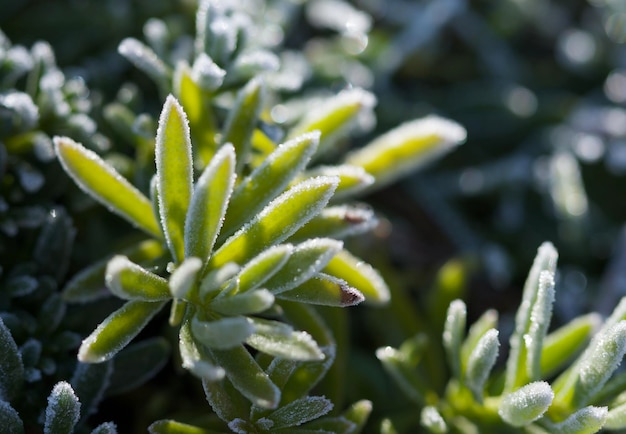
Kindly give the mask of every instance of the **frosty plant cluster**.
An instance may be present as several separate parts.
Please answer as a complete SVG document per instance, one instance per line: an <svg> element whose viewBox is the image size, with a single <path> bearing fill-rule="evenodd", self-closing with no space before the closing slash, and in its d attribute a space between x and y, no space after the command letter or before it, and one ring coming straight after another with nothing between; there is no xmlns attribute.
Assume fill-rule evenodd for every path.
<svg viewBox="0 0 626 434"><path fill-rule="evenodd" d="M466 331L466 304L460 300L453 301L448 309L442 340L452 376L441 395L430 388L420 365L420 356L427 348L426 336L418 335L397 349L389 347L379 349L377 355L391 375L412 400L422 407L421 425L431 433L462 432L514 432L580 434L597 432L601 429L620 430L626 428L626 405L621 393L626 382L626 374L615 373L626 351L626 298L603 323L596 313L580 317L548 334L554 301L557 252L552 243L544 243L539 249L524 288L523 297L515 319L515 328L510 340L510 349L504 372L494 371L500 346L496 311L487 311Z"/></svg>

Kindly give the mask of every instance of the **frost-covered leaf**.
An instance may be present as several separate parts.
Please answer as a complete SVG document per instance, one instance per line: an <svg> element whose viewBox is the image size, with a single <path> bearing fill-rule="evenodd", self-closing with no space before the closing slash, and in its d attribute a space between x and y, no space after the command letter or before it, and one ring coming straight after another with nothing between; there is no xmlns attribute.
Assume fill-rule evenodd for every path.
<svg viewBox="0 0 626 434"><path fill-rule="evenodd" d="M202 321L194 317L191 322L191 329L194 337L200 342L210 348L223 349L227 349L235 347L239 345L251 335L255 331L255 327L247 317L241 316L235 317L227 317L211 321Z"/></svg>
<svg viewBox="0 0 626 434"><path fill-rule="evenodd" d="M24 380L24 366L22 360L21 354L9 330L4 323L0 316L0 402L3 400L8 402L13 399L20 390Z"/></svg>
<svg viewBox="0 0 626 434"><path fill-rule="evenodd" d="M167 89L169 80L170 72L168 68L152 49L140 41L134 38L127 38L122 41L118 47L118 52L137 67L149 76L159 87L162 91Z"/></svg>
<svg viewBox="0 0 626 434"><path fill-rule="evenodd" d="M320 417L328 413L333 407L332 402L324 397L317 396L305 397L294 401L286 405L271 413L257 423L267 424L268 428L272 430L302 425L302 424Z"/></svg>
<svg viewBox="0 0 626 434"><path fill-rule="evenodd" d="M283 267L295 248L290 244L283 244L270 247L265 250L247 263L240 271L237 277L239 281L239 291L242 293L255 289L262 285L278 271Z"/></svg>
<svg viewBox="0 0 626 434"><path fill-rule="evenodd" d="M444 326L443 337L442 341L447 357L449 365L455 377L461 379L461 347L465 334L467 311L465 303L461 300L455 300L450 305L448 309Z"/></svg>
<svg viewBox="0 0 626 434"><path fill-rule="evenodd" d="M348 285L344 280L322 273L317 274L317 275L301 284L294 289L285 292L281 292L277 297L283 299L305 303L320 305L340 307L352 306L360 303L364 300L364 296L357 290Z"/></svg>
<svg viewBox="0 0 626 434"><path fill-rule="evenodd" d="M195 257L188 257L181 263L179 267L174 270L169 279L169 288L173 297L179 299L188 299L193 298L192 290L194 289L203 264L199 258Z"/></svg>
<svg viewBox="0 0 626 434"><path fill-rule="evenodd" d="M238 418L248 419L250 413L251 403L241 393L237 391L228 379L224 379L221 381L211 381L204 379L203 386L206 398L211 407L218 417L227 423Z"/></svg>
<svg viewBox="0 0 626 434"><path fill-rule="evenodd" d="M272 409L277 407L280 401L281 392L262 369L250 354L247 349L241 345L227 350L210 349L213 360L226 371L226 375L236 389L254 404L260 407Z"/></svg>
<svg viewBox="0 0 626 434"><path fill-rule="evenodd" d="M283 267L264 283L264 286L275 294L280 294L290 290L305 282L316 274L327 265L332 258L341 250L343 243L339 241L327 238L318 238L308 240L296 246Z"/></svg>
<svg viewBox="0 0 626 434"><path fill-rule="evenodd" d="M9 278L4 285L3 289L3 293L12 298L21 297L29 294L33 292L38 288L39 284L36 278L32 276L26 275L20 275Z"/></svg>
<svg viewBox="0 0 626 434"><path fill-rule="evenodd" d="M525 337L525 343L527 355L526 368L528 377L532 382L540 379L542 374L540 366L544 340L551 320L552 312L552 307L555 297L555 284L553 274L549 271L541 271L539 279L539 283L535 302L530 313L530 322L528 331Z"/></svg>
<svg viewBox="0 0 626 434"><path fill-rule="evenodd" d="M360 433L367 422L373 408L372 402L368 400L360 400L351 405L348 409L343 412L343 417L355 424L354 428L349 432L352 434Z"/></svg>
<svg viewBox="0 0 626 434"><path fill-rule="evenodd" d="M220 267L229 262L242 264L269 246L282 242L317 214L327 204L337 185L337 178L319 177L296 185L275 199L248 223L227 240L214 254L209 263L210 268Z"/></svg>
<svg viewBox="0 0 626 434"><path fill-rule="evenodd" d="M143 384L155 376L165 365L168 361L170 354L170 346L167 340L161 337L155 337L127 346L124 350L120 351L113 361L113 371L107 391L107 395L119 394L133 389Z"/></svg>
<svg viewBox="0 0 626 434"><path fill-rule="evenodd" d="M151 434L218 434L218 432L179 422L172 420L160 420L152 423L148 428L148 432Z"/></svg>
<svg viewBox="0 0 626 434"><path fill-rule="evenodd" d="M115 423L111 422L104 422L92 430L90 434L117 434L117 427Z"/></svg>
<svg viewBox="0 0 626 434"><path fill-rule="evenodd" d="M461 364L462 372L465 372L468 360L471 353L476 347L478 342L488 330L497 328L498 314L497 310L493 309L489 309L482 314L470 327L467 336L462 345L461 350Z"/></svg>
<svg viewBox="0 0 626 434"><path fill-rule="evenodd" d="M477 343L475 348L470 353L465 374L465 381L467 385L473 393L475 398L478 402L482 402L482 398L484 387L491 371L496 362L499 348L498 330L494 329L490 329L485 333Z"/></svg>
<svg viewBox="0 0 626 434"><path fill-rule="evenodd" d="M225 374L223 368L216 366L207 360L207 353L203 347L197 345L191 331L190 321L185 321L181 327L179 334L179 347L183 368L187 369L200 378L207 381L215 381L223 379Z"/></svg>
<svg viewBox="0 0 626 434"><path fill-rule="evenodd" d="M622 403L622 404L615 407L609 409L604 427L604 428L612 430L622 429L626 428L626 403Z"/></svg>
<svg viewBox="0 0 626 434"><path fill-rule="evenodd" d="M178 102L173 96L169 94L163 107L159 120L156 138L155 152L157 188L159 207L159 213L167 244L175 260L180 262L184 257L184 228L186 216L192 194L193 172L190 132L186 115Z"/></svg>
<svg viewBox="0 0 626 434"><path fill-rule="evenodd" d="M19 415L15 409L7 402L1 399L0 400L0 425L3 429L6 434L24 434L24 428L23 423Z"/></svg>
<svg viewBox="0 0 626 434"><path fill-rule="evenodd" d="M444 434L448 432L448 428L446 423L444 419L435 406L427 406L422 409L420 417L420 421L421 425L427 429L430 433L439 434Z"/></svg>
<svg viewBox="0 0 626 434"><path fill-rule="evenodd" d="M70 382L73 389L81 403L81 416L79 422L81 425L91 415L97 412L100 403L104 397L104 394L109 384L113 370L113 365L111 361L98 364L78 363Z"/></svg>
<svg viewBox="0 0 626 434"><path fill-rule="evenodd" d="M550 427L550 432L554 434L593 434L599 431L604 427L611 428L605 425L606 420L607 422L608 410L606 407L600 407L588 406L577 411L562 422Z"/></svg>
<svg viewBox="0 0 626 434"><path fill-rule="evenodd" d="M192 68L191 76L192 76L194 82L201 88L208 91L216 91L223 83L226 71L221 68L205 53L200 53L195 59Z"/></svg>
<svg viewBox="0 0 626 434"><path fill-rule="evenodd" d="M81 189L100 202L108 208L141 229L158 238L163 237L160 228L153 212L150 200L145 196L95 153L70 139L65 137L55 137L54 142L57 155L63 167Z"/></svg>
<svg viewBox="0 0 626 434"><path fill-rule="evenodd" d="M250 175L243 179L233 192L222 231L222 237L229 235L255 216L258 212L280 193L295 176L306 166L317 147L319 140L319 133L311 133L300 136L277 147Z"/></svg>
<svg viewBox="0 0 626 434"><path fill-rule="evenodd" d="M240 173L245 164L249 162L249 156L251 149L251 140L252 134L258 122L265 98L265 87L263 83L259 78L253 79L238 92L237 98L233 106L229 111L223 131L223 136L222 143L231 143L234 147L238 159L237 164L237 172Z"/></svg>
<svg viewBox="0 0 626 434"><path fill-rule="evenodd" d="M402 391L415 403L421 406L424 404L424 396L429 391L424 380L415 369L413 365L407 362L406 358L396 349L388 346L380 348L376 351L376 356L382 363L385 370L392 378Z"/></svg>
<svg viewBox="0 0 626 434"><path fill-rule="evenodd" d="M239 293L222 297L216 297L210 302L209 307L216 312L226 315L245 315L259 313L269 309L274 303L275 298L273 294L266 289L258 289Z"/></svg>
<svg viewBox="0 0 626 434"><path fill-rule="evenodd" d="M388 303L390 298L390 293L388 287L378 272L373 267L362 260L354 256L345 249L337 253L330 261L323 270L326 273L346 281L350 286L356 289L365 296L365 302L377 305L382 305Z"/></svg>
<svg viewBox="0 0 626 434"><path fill-rule="evenodd" d="M105 281L107 286L112 293L121 298L126 300L157 301L162 301L170 299L171 297L167 280L153 273L134 263L124 256L120 255L116 255L108 262L105 274Z"/></svg>
<svg viewBox="0 0 626 434"><path fill-rule="evenodd" d="M234 185L235 154L232 145L224 145L215 155L198 180L195 186L185 221L184 237L186 257L194 256L206 261L212 250L223 222L230 196Z"/></svg>
<svg viewBox="0 0 626 434"><path fill-rule="evenodd" d="M376 226L378 222L372 209L362 206L341 205L323 209L320 213L293 235L290 239L291 242L298 242L313 238L324 237L339 239L364 233L371 230Z"/></svg>
<svg viewBox="0 0 626 434"><path fill-rule="evenodd" d="M79 420L81 405L70 384L62 381L56 384L48 398L48 403L45 412L44 434L70 434L74 431L74 427Z"/></svg>
<svg viewBox="0 0 626 434"><path fill-rule="evenodd" d="M510 425L517 427L521 427L529 424L541 417L551 404L554 398L554 393L548 383L543 381L528 384L508 394L504 395L500 404L498 411L501 418Z"/></svg>
<svg viewBox="0 0 626 434"><path fill-rule="evenodd" d="M337 176L340 181L332 201L334 201L355 195L364 190L375 182L375 178L364 170L362 167L346 164L332 166L317 166L302 175L307 177L324 176Z"/></svg>
<svg viewBox="0 0 626 434"><path fill-rule="evenodd" d="M82 343L78 355L79 360L83 362L94 363L102 362L110 359L128 344L164 306L165 302L147 302L134 300L127 302L120 308L107 317Z"/></svg>
<svg viewBox="0 0 626 434"><path fill-rule="evenodd" d="M294 331L292 327L282 322L259 319L251 319L255 331L245 340L247 344L258 350L276 357L281 357L290 359L306 361L315 360L324 360L324 355L311 335L302 331Z"/></svg>
<svg viewBox="0 0 626 434"><path fill-rule="evenodd" d="M209 271L200 281L199 294L201 300L209 300L217 295L226 294L237 292L237 286L238 282L236 277L240 270L240 267L231 261L220 267Z"/></svg>
<svg viewBox="0 0 626 434"><path fill-rule="evenodd" d="M382 135L364 147L347 156L346 163L362 167L366 172L374 176L376 187L390 183L448 152L458 145L465 141L467 132L463 127L452 121L435 116L430 116L425 118L407 122Z"/></svg>

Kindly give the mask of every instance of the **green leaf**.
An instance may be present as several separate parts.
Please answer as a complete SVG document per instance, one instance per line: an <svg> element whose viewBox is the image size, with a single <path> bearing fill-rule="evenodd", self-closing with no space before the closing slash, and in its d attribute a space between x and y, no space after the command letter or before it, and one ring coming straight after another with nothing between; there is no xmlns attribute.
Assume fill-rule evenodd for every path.
<svg viewBox="0 0 626 434"><path fill-rule="evenodd" d="M122 41L118 47L118 52L137 67L149 76L159 87L162 93L169 87L169 82L171 73L165 64L152 49L140 41L134 38L127 38Z"/></svg>
<svg viewBox="0 0 626 434"><path fill-rule="evenodd" d="M48 403L45 412L44 434L70 434L74 432L74 427L78 421L80 416L80 409L81 405L71 386L66 382L63 381L56 384L48 398Z"/></svg>
<svg viewBox="0 0 626 434"><path fill-rule="evenodd" d="M301 434L312 433L318 433L347 434L359 432L355 423L342 416L334 417L326 416L307 423L300 429L293 429L292 432Z"/></svg>
<svg viewBox="0 0 626 434"><path fill-rule="evenodd" d="M187 369L200 378L207 381L217 381L224 378L225 372L222 368L215 365L206 360L211 357L203 346L197 345L191 331L190 321L185 321L181 327L179 335L179 349L182 361L183 368Z"/></svg>
<svg viewBox="0 0 626 434"><path fill-rule="evenodd" d="M443 417L439 412L436 407L432 406L427 406L422 409L420 417L420 422L423 427L427 428L430 433L439 434L444 434L448 432L448 428Z"/></svg>
<svg viewBox="0 0 626 434"><path fill-rule="evenodd" d="M259 289L235 294L222 297L217 297L210 302L209 307L214 311L226 315L248 315L262 312L270 308L274 303L275 298L273 294L266 289Z"/></svg>
<svg viewBox="0 0 626 434"><path fill-rule="evenodd" d="M275 294L281 294L294 288L300 285L318 273L341 249L343 245L341 241L325 238L319 238L306 241L296 246L283 267L264 283L265 287Z"/></svg>
<svg viewBox="0 0 626 434"><path fill-rule="evenodd" d="M482 399L485 385L491 371L496 362L499 348L498 334L498 330L494 329L490 329L480 338L475 347L470 354L467 363L467 368L465 374L465 383L472 392L475 398L478 402L482 402Z"/></svg>
<svg viewBox="0 0 626 434"><path fill-rule="evenodd" d="M325 237L329 238L340 239L361 234L371 230L379 223L372 209L361 206L355 206L343 205L341 206L329 207L324 209L316 216L293 235L290 239L291 242L299 242L313 238Z"/></svg>
<svg viewBox="0 0 626 434"><path fill-rule="evenodd" d="M482 314L470 327L467 336L462 345L460 358L461 358L461 368L462 373L465 373L468 359L471 353L476 347L479 341L488 330L496 328L498 319L498 312L494 309L489 309Z"/></svg>
<svg viewBox="0 0 626 434"><path fill-rule="evenodd" d="M7 402L1 399L0 400L0 425L3 429L6 434L24 434L24 428L23 423L17 411Z"/></svg>
<svg viewBox="0 0 626 434"><path fill-rule="evenodd" d="M443 335L443 344L448 360L449 365L456 379L461 379L461 347L465 334L467 312L465 303L461 300L455 300L450 305L446 317Z"/></svg>
<svg viewBox="0 0 626 434"><path fill-rule="evenodd" d="M252 402L253 404L263 408L273 409L277 407L280 401L281 392L262 369L246 349L241 345L234 348L225 350L219 350L213 348L209 350L215 362L224 368L226 375L236 389Z"/></svg>
<svg viewBox="0 0 626 434"><path fill-rule="evenodd" d="M295 249L291 244L281 244L269 248L264 251L248 262L240 271L237 277L239 281L239 291L242 293L253 290L261 286L279 270L283 267Z"/></svg>
<svg viewBox="0 0 626 434"><path fill-rule="evenodd" d="M521 427L529 424L541 417L552 403L554 397L554 393L548 383L544 381L541 381L528 384L511 393L504 395L501 401L498 411L501 418L510 425L517 427Z"/></svg>
<svg viewBox="0 0 626 434"><path fill-rule="evenodd" d="M348 285L356 289L365 296L365 302L377 305L383 305L389 302L390 296L389 289L380 275L373 267L350 253L344 249L334 256L323 270L326 273L346 281Z"/></svg>
<svg viewBox="0 0 626 434"><path fill-rule="evenodd" d="M606 423L603 427L610 430L615 430L622 429L626 428L626 403L622 403L622 404L615 407L609 409L606 419Z"/></svg>
<svg viewBox="0 0 626 434"><path fill-rule="evenodd" d="M157 132L155 153L156 165L157 188L159 203L159 213L167 244L175 261L180 262L184 257L184 228L186 216L193 190L193 171L190 133L186 115L178 102L173 96L169 94L163 107L159 120Z"/></svg>
<svg viewBox="0 0 626 434"><path fill-rule="evenodd" d="M302 175L304 177L329 176L337 176L340 181L332 201L353 196L365 190L375 182L375 178L364 170L362 167L345 164L334 166L317 166Z"/></svg>
<svg viewBox="0 0 626 434"><path fill-rule="evenodd" d="M148 428L149 434L220 434L217 432L171 420L160 420L152 423Z"/></svg>
<svg viewBox="0 0 626 434"><path fill-rule="evenodd" d="M82 409L79 425L85 422L89 416L96 412L100 403L104 397L104 394L109 384L113 369L113 365L111 361L98 364L78 363L71 379L71 386L82 404Z"/></svg>
<svg viewBox="0 0 626 434"><path fill-rule="evenodd" d="M167 280L150 272L139 265L132 262L125 256L117 255L108 262L105 274L105 281L107 286L113 294L125 300L158 301L170 300L171 296Z"/></svg>
<svg viewBox="0 0 626 434"><path fill-rule="evenodd" d="M233 348L239 345L251 335L256 329L249 318L241 316L236 317L228 317L212 321L202 321L194 317L191 322L191 328L194 338L209 348L222 349L228 349Z"/></svg>
<svg viewBox="0 0 626 434"><path fill-rule="evenodd" d="M250 175L243 179L233 192L220 238L221 239L231 234L252 218L284 189L293 178L306 166L317 147L319 139L318 132L304 135L278 146Z"/></svg>
<svg viewBox="0 0 626 434"><path fill-rule="evenodd" d="M115 213L119 215L146 232L158 238L162 237L161 230L153 212L150 200L132 185L94 152L85 148L81 145L66 137L54 137L54 143L57 156L64 169L81 189Z"/></svg>
<svg viewBox="0 0 626 434"><path fill-rule="evenodd" d="M192 75L193 81L199 85L201 89L212 92L217 90L221 87L227 72L221 68L205 53L200 52L195 59L193 64Z"/></svg>
<svg viewBox="0 0 626 434"><path fill-rule="evenodd" d="M112 422L104 422L92 430L90 434L117 434L117 426Z"/></svg>
<svg viewBox="0 0 626 434"><path fill-rule="evenodd" d="M505 392L509 392L526 383L528 379L527 366L528 355L527 348L524 336L528 334L532 322L531 317L532 311L537 301L537 295L539 291L540 276L542 271L547 271L553 276L555 272L558 254L552 243L546 242L540 246L524 286L522 300L516 314L515 325L515 329L510 339L510 353L507 361L505 383Z"/></svg>
<svg viewBox="0 0 626 434"><path fill-rule="evenodd" d="M123 393L136 388L145 383L156 375L165 365L168 362L170 354L170 346L167 340L161 337L155 337L127 346L124 350L120 351L113 361L113 370L110 382L107 388L107 395L114 395Z"/></svg>
<svg viewBox="0 0 626 434"><path fill-rule="evenodd" d="M346 163L361 167L368 173L374 176L376 188L388 184L443 155L465 141L467 132L463 127L452 121L435 116L430 116L425 118L407 122L382 135L364 147L348 155L346 159Z"/></svg>
<svg viewBox="0 0 626 434"><path fill-rule="evenodd" d="M255 349L274 356L303 361L320 360L324 360L324 355L311 335L302 331L294 331L292 327L282 322L266 320L255 318L251 320L254 327L254 332L246 339L246 343Z"/></svg>
<svg viewBox="0 0 626 434"><path fill-rule="evenodd" d="M24 379L24 368L20 352L9 330L4 323L0 316L0 401L10 401L20 392Z"/></svg>
<svg viewBox="0 0 626 434"><path fill-rule="evenodd" d="M226 241L214 254L209 263L210 268L220 267L229 262L242 264L269 246L279 243L286 239L317 214L325 206L335 190L337 183L336 178L320 177L297 184L274 200L248 223Z"/></svg>
<svg viewBox="0 0 626 434"><path fill-rule="evenodd" d="M203 265L201 260L196 257L188 257L181 263L179 267L174 270L171 275L169 281L169 289L173 298L189 300L193 299L195 295L191 292L196 288L196 283L198 279L198 275Z"/></svg>
<svg viewBox="0 0 626 434"><path fill-rule="evenodd" d="M102 362L110 359L128 344L164 306L165 302L147 302L135 300L127 302L120 308L107 317L82 343L78 355L78 359L83 362L94 363Z"/></svg>
<svg viewBox="0 0 626 434"><path fill-rule="evenodd" d="M200 299L203 301L207 301L218 295L235 293L237 289L237 279L236 277L241 268L236 264L232 262L228 262L221 267L209 271L201 280L199 290ZM235 288L231 288L232 284Z"/></svg>
<svg viewBox="0 0 626 434"><path fill-rule="evenodd" d="M367 400L360 400L353 404L343 413L343 417L344 417L355 424L355 428L350 431L351 434L355 434L361 432L365 425L373 409L373 405L371 401Z"/></svg>
<svg viewBox="0 0 626 434"><path fill-rule="evenodd" d="M524 341L526 346L527 356L526 368L528 377L532 382L540 379L542 374L540 366L544 340L551 320L552 312L552 308L555 296L555 288L554 275L549 271L542 271L540 274L537 294L535 302L530 313L530 321L529 328Z"/></svg>
<svg viewBox="0 0 626 434"><path fill-rule="evenodd" d="M351 287L343 280L320 272L319 274L301 284L294 289L279 294L278 298L305 303L329 306L341 307L352 306L360 303L364 300L364 296L357 290Z"/></svg>
<svg viewBox="0 0 626 434"><path fill-rule="evenodd" d="M185 230L184 234L185 252L186 257L194 256L206 261L209 257L223 222L235 179L235 154L232 145L224 145L215 155L198 180L195 186L185 221Z"/></svg>
<svg viewBox="0 0 626 434"><path fill-rule="evenodd" d="M589 406L580 409L570 416L565 421L550 427L550 432L556 434L593 434L601 430L603 427L608 428L611 427L604 425L608 418L608 409L605 407L597 407Z"/></svg>
<svg viewBox="0 0 626 434"><path fill-rule="evenodd" d="M417 405L422 406L425 402L425 396L429 391L424 379L420 376L413 366L409 363L397 349L388 346L380 348L376 351L376 356L382 363L385 370L391 377L402 391L409 398Z"/></svg>
<svg viewBox="0 0 626 434"><path fill-rule="evenodd" d="M298 426L309 421L316 419L328 413L333 408L333 404L326 398L317 396L305 397L294 401L286 405L271 413L267 416L257 421L257 424L267 430L273 430L290 427Z"/></svg>
<svg viewBox="0 0 626 434"><path fill-rule="evenodd" d="M258 77L248 82L238 93L234 106L230 110L223 131L223 136L222 143L231 143L234 147L238 158L237 165L237 172L241 173L242 169L249 161L249 156L251 149L251 137L259 118L265 99L265 87L263 83Z"/></svg>
<svg viewBox="0 0 626 434"><path fill-rule="evenodd" d="M221 381L209 381L203 378L203 387L206 398L211 407L218 417L227 423L239 418L248 419L251 410L251 404L242 394L237 391L228 379L224 379Z"/></svg>

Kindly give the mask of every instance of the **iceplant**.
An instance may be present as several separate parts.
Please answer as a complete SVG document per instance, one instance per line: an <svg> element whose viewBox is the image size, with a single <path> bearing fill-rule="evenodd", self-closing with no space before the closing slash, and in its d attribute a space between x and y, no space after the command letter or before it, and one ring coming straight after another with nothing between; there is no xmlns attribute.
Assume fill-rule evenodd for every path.
<svg viewBox="0 0 626 434"><path fill-rule="evenodd" d="M398 349L387 347L378 350L377 355L385 368L407 395L422 408L420 422L422 427L433 433L459 432L463 433L498 432L583 434L598 432L602 429L619 430L626 428L626 407L622 393L626 386L626 373L614 374L626 351L626 297L603 323L597 314L590 314L575 319L551 333L547 333L555 296L555 279L557 252L552 244L544 243L539 250L524 287L523 298L515 318L515 328L510 339L510 349L504 372L494 372L500 346L496 311L488 310L466 331L466 306L462 300L454 300L447 311L442 341L452 375L444 391L432 390L419 363L420 356L426 349L426 340L422 334L406 342ZM390 432L391 421L387 421L385 432ZM576 360L566 367L577 354Z"/></svg>

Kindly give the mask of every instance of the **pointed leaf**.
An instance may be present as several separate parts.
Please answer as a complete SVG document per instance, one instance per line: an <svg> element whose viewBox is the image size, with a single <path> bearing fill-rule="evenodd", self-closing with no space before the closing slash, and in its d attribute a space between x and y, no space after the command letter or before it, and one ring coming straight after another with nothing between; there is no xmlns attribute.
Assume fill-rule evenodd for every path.
<svg viewBox="0 0 626 434"><path fill-rule="evenodd" d="M225 350L209 349L214 361L225 369L226 375L236 389L252 402L253 404L263 408L276 408L280 401L281 392L273 383L246 349L241 345L234 348Z"/></svg>
<svg viewBox="0 0 626 434"><path fill-rule="evenodd" d="M521 427L529 424L541 417L552 403L554 397L554 393L547 382L542 381L531 383L522 387L515 391L504 396L500 404L498 412L501 418L510 425L517 427Z"/></svg>
<svg viewBox="0 0 626 434"><path fill-rule="evenodd" d="M430 116L425 118L412 121L403 124L377 138L363 148L349 155L346 159L347 163L361 167L368 173L374 176L376 187L390 183L448 152L458 145L465 141L467 132L463 127L452 121L434 116Z"/></svg>
<svg viewBox="0 0 626 434"><path fill-rule="evenodd" d="M153 212L150 200L105 162L95 153L70 139L65 137L55 137L54 141L56 153L64 169L81 189L115 213L119 215L146 232L158 238L163 237L160 228Z"/></svg>
<svg viewBox="0 0 626 434"><path fill-rule="evenodd" d="M222 266L228 262L242 264L269 246L282 242L317 214L325 206L335 190L337 183L335 178L320 177L312 180L305 181L295 186L274 200L248 223L224 243L215 253L210 261L209 266L213 268Z"/></svg>
<svg viewBox="0 0 626 434"><path fill-rule="evenodd" d="M205 321L201 321L194 317L191 322L191 328L194 338L209 348L224 349L229 349L239 345L255 331L255 327L247 317L239 316L237 317L228 317L209 322Z"/></svg>
<svg viewBox="0 0 626 434"><path fill-rule="evenodd" d="M420 417L420 421L421 425L427 429L430 433L439 434L444 434L448 432L448 428L446 424L444 419L439 412L436 407L432 406L427 406L422 409Z"/></svg>
<svg viewBox="0 0 626 434"><path fill-rule="evenodd" d="M429 392L428 388L424 380L415 369L414 366L410 365L399 351L389 346L380 348L376 352L376 356L382 363L385 370L391 377L402 391L409 398L415 403L421 406L425 403L425 394Z"/></svg>
<svg viewBox="0 0 626 434"><path fill-rule="evenodd" d="M372 402L368 400L361 400L353 404L343 413L343 417L344 417L355 424L355 428L350 431L351 434L355 434L361 432L368 420L373 408Z"/></svg>
<svg viewBox="0 0 626 434"><path fill-rule="evenodd" d="M249 336L246 340L247 344L258 350L277 357L281 357L296 360L310 361L311 360L324 360L324 355L312 337L308 333L301 331L294 331L292 327L284 323L273 321L258 319L251 319L254 327L254 333Z"/></svg>
<svg viewBox="0 0 626 434"><path fill-rule="evenodd" d="M170 299L171 297L167 280L150 272L139 265L132 262L125 256L117 255L108 262L105 274L105 281L107 286L114 295L126 300L157 301L162 301Z"/></svg>
<svg viewBox="0 0 626 434"><path fill-rule="evenodd" d="M196 288L197 277L203 265L201 260L196 257L188 257L182 262L178 268L172 272L169 282L169 288L173 297L179 299L193 299L195 294L192 291Z"/></svg>
<svg viewBox="0 0 626 434"><path fill-rule="evenodd" d="M167 340L161 337L154 337L128 346L117 355L113 361L113 370L110 382L107 388L107 395L114 395L123 393L131 390L145 383L156 375L165 365L168 362L170 354L170 346Z"/></svg>
<svg viewBox="0 0 626 434"><path fill-rule="evenodd" d="M364 300L364 296L357 290L351 287L343 280L320 272L319 274L303 283L294 289L279 294L277 298L306 303L320 305L340 307L352 306L360 303Z"/></svg>
<svg viewBox="0 0 626 434"><path fill-rule="evenodd" d="M203 346L197 345L192 334L191 329L190 321L185 321L181 327L179 335L179 349L183 368L187 369L201 379L211 382L220 380L224 378L225 372L222 368L214 365L207 360L210 356Z"/></svg>
<svg viewBox="0 0 626 434"><path fill-rule="evenodd" d="M234 184L235 177L234 173L235 159L234 148L230 145L224 145L215 155L198 180L195 186L185 221L185 257L194 256L206 261L212 250L223 221Z"/></svg>
<svg viewBox="0 0 626 434"><path fill-rule="evenodd" d="M473 323L470 327L467 336L462 345L461 350L461 362L462 374L466 371L467 362L471 353L476 347L479 341L488 330L497 328L498 312L493 309L489 309L482 314L480 318Z"/></svg>
<svg viewBox="0 0 626 434"><path fill-rule="evenodd" d="M159 213L167 244L176 262L182 261L184 254L184 228L186 216L192 194L192 181L193 171L190 133L186 115L178 102L173 96L169 95L166 100L161 113L157 130L155 154L156 164L157 188L159 203Z"/></svg>
<svg viewBox="0 0 626 434"><path fill-rule="evenodd" d="M78 359L83 362L94 363L102 362L110 359L128 344L164 306L165 302L146 302L133 300L126 302L122 307L111 314L83 341L78 354Z"/></svg>
<svg viewBox="0 0 626 434"><path fill-rule="evenodd" d="M210 302L209 307L216 312L226 315L248 315L262 312L270 308L274 303L275 298L273 294L266 289L262 289L243 292L241 292L234 295L222 297L217 297Z"/></svg>
<svg viewBox="0 0 626 434"><path fill-rule="evenodd" d="M461 347L465 334L467 312L465 303L461 300L455 300L450 305L448 310L444 327L443 338L443 344L448 360L449 365L456 379L461 379Z"/></svg>
<svg viewBox="0 0 626 434"><path fill-rule="evenodd" d="M48 398L48 404L45 413L44 434L70 434L74 432L74 427L78 421L80 414L80 409L81 405L72 388L68 383L63 381L56 384Z"/></svg>
<svg viewBox="0 0 626 434"><path fill-rule="evenodd" d="M2 426L5 433L8 434L24 434L24 428L23 423L19 415L15 409L13 409L9 403L1 399L0 400L0 426Z"/></svg>
<svg viewBox="0 0 626 434"><path fill-rule="evenodd" d="M306 177L325 176L337 176L340 181L332 201L353 196L364 190L375 182L375 178L364 170L362 167L346 164L342 164L335 166L318 166L310 170L302 175Z"/></svg>
<svg viewBox="0 0 626 434"><path fill-rule="evenodd" d="M259 424L263 423L268 425L268 429L274 430L289 427L298 426L309 421L316 419L328 413L333 408L333 404L326 398L317 396L305 397L294 401L284 406L273 412L264 418L258 421Z"/></svg>
<svg viewBox="0 0 626 434"><path fill-rule="evenodd" d="M167 67L151 48L135 38L125 38L120 44L118 48L118 52L137 67L149 76L159 87L161 91L167 89L169 80L170 72Z"/></svg>
<svg viewBox="0 0 626 434"><path fill-rule="evenodd" d="M380 275L372 266L357 258L346 250L342 250L334 256L323 270L326 273L346 281L352 287L356 289L365 296L365 302L377 305L382 305L388 303L390 298L390 294L389 289Z"/></svg>
<svg viewBox="0 0 626 434"><path fill-rule="evenodd" d="M341 249L343 245L341 241L325 238L316 238L304 242L296 246L291 255L283 267L267 281L263 285L276 295L290 290L300 285L318 273Z"/></svg>
<svg viewBox="0 0 626 434"><path fill-rule="evenodd" d="M255 78L240 90L234 105L230 110L224 127L222 143L232 143L238 157L237 166L237 172L241 173L243 167L248 161L251 148L251 140L252 134L258 122L265 98L265 87L261 79Z"/></svg>
<svg viewBox="0 0 626 434"><path fill-rule="evenodd" d="M149 434L218 434L217 432L171 420L160 420L152 423L148 428Z"/></svg>
<svg viewBox="0 0 626 434"><path fill-rule="evenodd" d="M298 137L279 146L248 176L242 180L233 193L222 231L221 239L231 234L252 218L284 189L288 184L306 165L317 147L320 134L312 133Z"/></svg>
<svg viewBox="0 0 626 434"><path fill-rule="evenodd" d="M79 425L85 422L89 416L96 412L99 405L109 384L113 368L112 362L108 361L109 362L97 364L78 363L71 379L71 386L81 402L81 415L79 421Z"/></svg>
<svg viewBox="0 0 626 434"><path fill-rule="evenodd" d="M530 322L528 332L525 336L525 342L527 354L527 360L526 365L528 378L533 382L541 378L542 374L540 366L544 340L551 320L552 312L552 308L555 296L555 287L554 277L552 273L548 271L541 271L539 279L539 285L535 302L530 314Z"/></svg>
<svg viewBox="0 0 626 434"><path fill-rule="evenodd" d="M324 237L338 239L361 234L372 230L378 223L373 210L362 206L355 206L343 205L323 209L320 213L293 235L290 239L291 242L298 242L313 238Z"/></svg>
<svg viewBox="0 0 626 434"><path fill-rule="evenodd" d="M248 419L251 407L251 403L238 391L234 387L228 379L224 379L220 381L210 381L203 379L203 386L206 398L211 407L218 417L227 423L239 418Z"/></svg>
<svg viewBox="0 0 626 434"><path fill-rule="evenodd" d="M24 379L24 367L20 352L9 330L4 323L0 316L0 401L9 401L13 399L21 389Z"/></svg>
<svg viewBox="0 0 626 434"><path fill-rule="evenodd" d="M278 271L283 267L294 250L292 244L283 244L268 248L250 261L242 268L237 277L239 281L239 291L243 293L257 288L262 285Z"/></svg>

